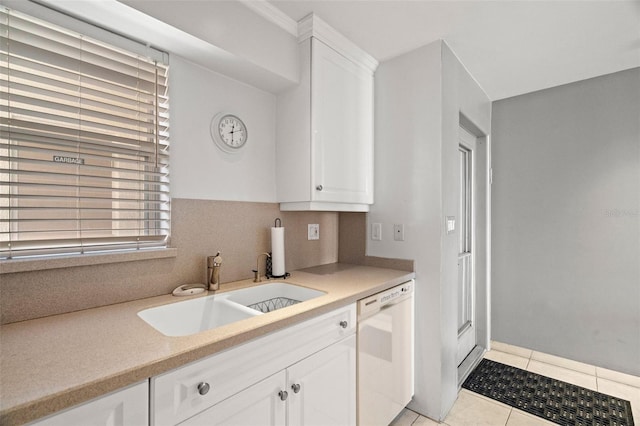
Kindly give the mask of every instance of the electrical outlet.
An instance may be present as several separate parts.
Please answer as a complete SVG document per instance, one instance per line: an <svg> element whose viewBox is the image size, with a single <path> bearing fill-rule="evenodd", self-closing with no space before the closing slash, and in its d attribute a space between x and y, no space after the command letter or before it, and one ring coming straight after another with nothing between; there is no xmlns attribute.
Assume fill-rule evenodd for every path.
<svg viewBox="0 0 640 426"><path fill-rule="evenodd" d="M319 240L319 224L308 224L308 240Z"/></svg>
<svg viewBox="0 0 640 426"><path fill-rule="evenodd" d="M394 224L394 240L397 241L404 241L404 225L402 224Z"/></svg>

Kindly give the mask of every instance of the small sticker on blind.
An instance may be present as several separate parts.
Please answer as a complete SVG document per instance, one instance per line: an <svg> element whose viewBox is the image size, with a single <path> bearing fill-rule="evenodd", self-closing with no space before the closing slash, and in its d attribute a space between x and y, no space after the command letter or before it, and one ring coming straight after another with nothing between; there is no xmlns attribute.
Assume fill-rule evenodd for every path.
<svg viewBox="0 0 640 426"><path fill-rule="evenodd" d="M84 165L85 162L83 158L79 158L62 156L57 156L53 155L53 161L59 163L75 164L80 165Z"/></svg>

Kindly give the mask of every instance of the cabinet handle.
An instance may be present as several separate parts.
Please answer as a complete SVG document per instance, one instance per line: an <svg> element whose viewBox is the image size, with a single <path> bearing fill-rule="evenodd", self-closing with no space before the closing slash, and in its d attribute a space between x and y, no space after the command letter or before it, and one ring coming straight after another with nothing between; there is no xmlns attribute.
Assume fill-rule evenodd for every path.
<svg viewBox="0 0 640 426"><path fill-rule="evenodd" d="M293 384L291 387L293 391L293 392L297 394L300 390L301 386L300 384Z"/></svg>
<svg viewBox="0 0 640 426"><path fill-rule="evenodd" d="M344 321L340 321L339 325L344 329L346 329L348 325L348 322L343 320Z"/></svg>
<svg viewBox="0 0 640 426"><path fill-rule="evenodd" d="M288 399L288 395L287 391L281 390L278 395L282 401L286 401L287 397Z"/></svg>
<svg viewBox="0 0 640 426"><path fill-rule="evenodd" d="M317 185L316 188L317 191L322 191L323 189L323 185Z"/></svg>
<svg viewBox="0 0 640 426"><path fill-rule="evenodd" d="M209 384L205 382L202 382L197 385L198 393L201 395L205 395L209 392L210 388L210 386Z"/></svg>

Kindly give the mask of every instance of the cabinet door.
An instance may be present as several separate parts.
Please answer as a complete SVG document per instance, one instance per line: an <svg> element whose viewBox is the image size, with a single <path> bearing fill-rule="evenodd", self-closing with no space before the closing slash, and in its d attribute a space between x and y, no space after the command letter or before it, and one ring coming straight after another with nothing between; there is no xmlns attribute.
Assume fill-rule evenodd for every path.
<svg viewBox="0 0 640 426"><path fill-rule="evenodd" d="M295 364L287 369L287 390L289 394L289 426L325 426L356 425L356 336L352 335L322 350Z"/></svg>
<svg viewBox="0 0 640 426"><path fill-rule="evenodd" d="M285 389L286 372L282 371L234 395L180 424L182 425L195 426L203 425L210 426L217 425L234 426L284 426L286 419L286 397L282 397L278 394Z"/></svg>
<svg viewBox="0 0 640 426"><path fill-rule="evenodd" d="M373 204L373 76L371 72L351 61L316 39L312 38L311 105L312 157L311 168L312 201Z"/></svg>
<svg viewBox="0 0 640 426"><path fill-rule="evenodd" d="M34 426L65 426L72 425L95 426L131 426L148 425L148 414L149 410L148 399L148 380L104 396L30 424Z"/></svg>

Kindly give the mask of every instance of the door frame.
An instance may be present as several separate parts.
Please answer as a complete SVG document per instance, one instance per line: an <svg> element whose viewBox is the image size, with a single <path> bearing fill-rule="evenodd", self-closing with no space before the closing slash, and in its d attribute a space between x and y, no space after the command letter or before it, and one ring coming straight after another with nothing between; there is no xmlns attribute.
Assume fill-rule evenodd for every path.
<svg viewBox="0 0 640 426"><path fill-rule="evenodd" d="M491 187L492 179L491 156L491 141L490 137L460 112L459 119L459 127L461 127L476 138L475 154L475 195L474 205L475 209L473 230L475 238L474 250L475 300L476 346L458 368L458 388L462 383L481 359L484 352L490 350L491 330L490 324L491 312ZM457 140L459 145L459 136Z"/></svg>

